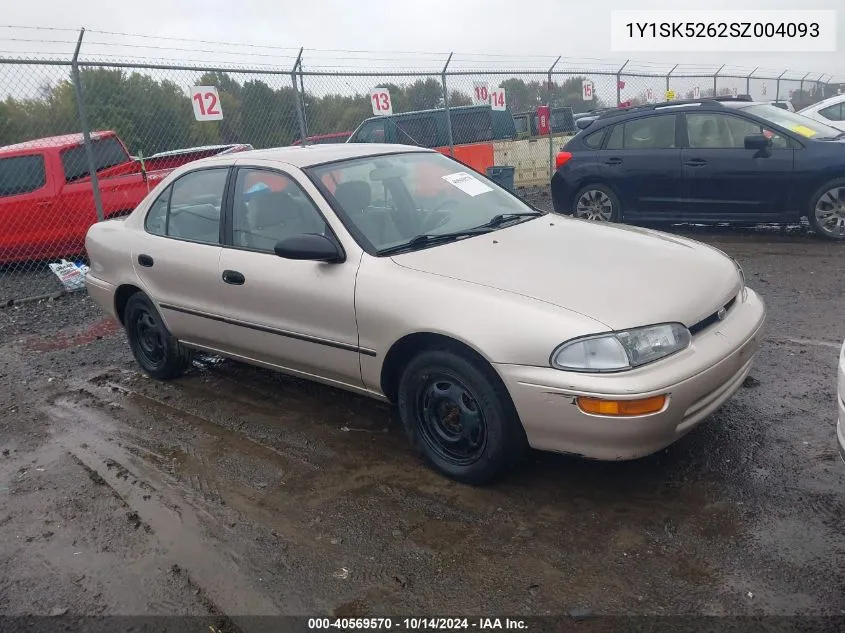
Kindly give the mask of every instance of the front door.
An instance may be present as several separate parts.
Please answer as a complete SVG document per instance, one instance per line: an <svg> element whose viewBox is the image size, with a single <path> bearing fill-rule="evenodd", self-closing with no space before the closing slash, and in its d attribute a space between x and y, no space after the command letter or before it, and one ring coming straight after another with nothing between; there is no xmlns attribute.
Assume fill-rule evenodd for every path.
<svg viewBox="0 0 845 633"><path fill-rule="evenodd" d="M673 112L634 119L614 126L603 149L598 152L599 170L602 182L611 187L619 197L624 217L632 219L662 219L665 214L677 212L682 204L681 150L676 138L677 115Z"/></svg>
<svg viewBox="0 0 845 633"><path fill-rule="evenodd" d="M188 343L218 349L226 334L226 325L220 319L220 293L222 284L218 274L218 265L222 249L220 245L221 208L229 169L223 167L196 170L185 174L163 191L150 208L145 219L145 231L133 246L132 258L135 269L148 295L156 301L171 334Z"/></svg>
<svg viewBox="0 0 845 633"><path fill-rule="evenodd" d="M327 263L283 259L274 253L275 244L285 238L304 233L330 234L330 230L315 203L292 176L273 169L241 167L236 174L231 213L231 231L221 255L218 274L223 283L221 306L229 322L228 349L235 354L305 374L358 387L362 386L358 353L358 338L354 299L355 281L361 253L341 263Z"/></svg>
<svg viewBox="0 0 845 633"><path fill-rule="evenodd" d="M686 219L708 221L751 221L776 220L779 215L791 209L794 140L763 128L759 123L734 114L715 112L686 113L688 145L682 152L683 174L687 200ZM745 148L745 136L765 134L772 139L773 146L771 154Z"/></svg>

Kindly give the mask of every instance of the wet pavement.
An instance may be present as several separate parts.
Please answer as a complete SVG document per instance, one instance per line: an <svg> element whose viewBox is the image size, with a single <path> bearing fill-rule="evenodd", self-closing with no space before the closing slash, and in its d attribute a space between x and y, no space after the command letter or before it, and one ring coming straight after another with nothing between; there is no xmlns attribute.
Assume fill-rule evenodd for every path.
<svg viewBox="0 0 845 633"><path fill-rule="evenodd" d="M749 285L760 292L770 309L766 336L750 378L738 394L696 431L657 455L633 462L602 463L537 452L505 482L488 488L463 487L430 471L410 452L391 406L229 361L202 358L183 379L159 384L138 372L122 334L83 293L0 311L0 614L189 614L213 617L218 630L254 630L246 615L283 614L355 616L486 614L517 615L845 615L845 466L837 456L834 431L836 354L845 335L845 246L807 237L801 230L747 231L690 228L680 231L723 249L743 264Z"/></svg>

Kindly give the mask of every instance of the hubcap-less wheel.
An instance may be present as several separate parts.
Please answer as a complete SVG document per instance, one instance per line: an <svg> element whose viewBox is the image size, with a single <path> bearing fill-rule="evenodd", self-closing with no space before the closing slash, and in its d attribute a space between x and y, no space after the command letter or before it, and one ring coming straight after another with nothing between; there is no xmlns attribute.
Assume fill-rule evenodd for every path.
<svg viewBox="0 0 845 633"><path fill-rule="evenodd" d="M137 337L138 351L151 366L158 366L164 361L166 352L164 336L161 326L155 316L145 310L139 310L136 316L134 326Z"/></svg>
<svg viewBox="0 0 845 633"><path fill-rule="evenodd" d="M482 456L487 440L486 423L480 407L469 389L454 378L446 375L431 375L419 390L417 401L419 425L424 441L443 459L457 465L466 465L474 463Z"/></svg>
<svg viewBox="0 0 845 633"><path fill-rule="evenodd" d="M822 231L831 236L839 238L845 238L845 187L834 187L820 196L816 204L814 211L815 218L818 226Z"/></svg>
<svg viewBox="0 0 845 633"><path fill-rule="evenodd" d="M599 190L587 190L579 198L576 205L575 215L580 218L599 221L611 221L613 214L613 203L607 194Z"/></svg>

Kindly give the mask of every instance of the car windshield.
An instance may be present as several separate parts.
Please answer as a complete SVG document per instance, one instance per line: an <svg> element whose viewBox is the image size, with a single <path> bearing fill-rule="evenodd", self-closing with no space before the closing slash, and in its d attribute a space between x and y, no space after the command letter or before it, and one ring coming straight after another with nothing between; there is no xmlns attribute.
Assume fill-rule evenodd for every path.
<svg viewBox="0 0 845 633"><path fill-rule="evenodd" d="M745 111L807 138L822 139L836 138L841 135L841 131L809 118L803 115L779 108L769 104L759 104L744 108Z"/></svg>
<svg viewBox="0 0 845 633"><path fill-rule="evenodd" d="M436 152L410 152L344 160L306 169L309 176L322 189L353 234L363 245L380 254L384 251L395 251L405 245L411 250L442 242L452 236L456 239L471 233L493 230L543 214L524 203L505 189L468 167Z"/></svg>

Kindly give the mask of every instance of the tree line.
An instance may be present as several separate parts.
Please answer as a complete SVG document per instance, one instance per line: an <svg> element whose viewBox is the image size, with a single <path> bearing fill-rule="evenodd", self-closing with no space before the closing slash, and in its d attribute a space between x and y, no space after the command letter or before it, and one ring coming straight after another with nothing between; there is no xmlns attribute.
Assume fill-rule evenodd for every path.
<svg viewBox="0 0 845 633"><path fill-rule="evenodd" d="M170 79L158 79L139 72L120 69L92 68L81 70L80 75L91 130L115 130L123 139L131 153L147 155L176 148L223 143L250 143L257 148L289 145L301 137L295 99L301 98L308 135L351 131L373 114L368 91L357 92L351 86L347 94L335 92L319 95L307 90L301 95L290 86L275 87L260 79L237 80L228 73L210 72L197 76L193 85L217 86L224 117L221 121L197 122L185 86ZM32 139L80 131L74 84L69 78L55 84L42 86L37 96L25 98L6 97L0 104L0 146ZM548 87L546 81L525 81L519 78L504 79L497 86L505 89L508 107L512 113L535 109L539 104L569 105L577 112L601 105L597 100L583 101L581 97L581 77L572 77ZM382 83L375 86L389 88L395 113L443 107L442 86L438 79L421 78L407 84ZM458 89L449 88L449 107L472 104L470 93ZM338 77L336 81L345 82L350 78Z"/></svg>

